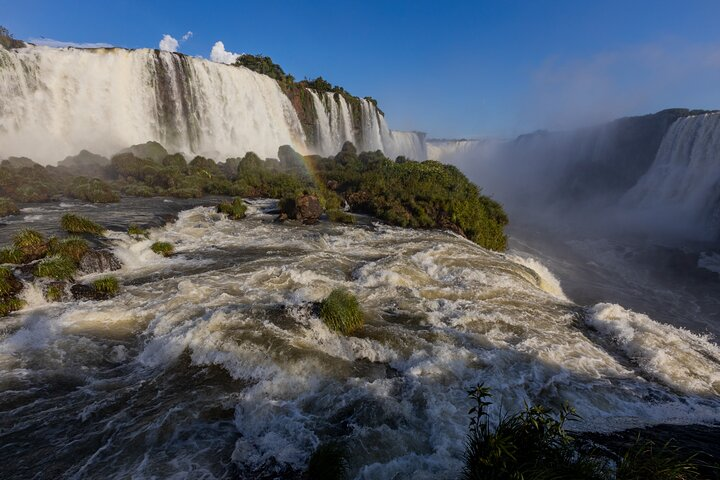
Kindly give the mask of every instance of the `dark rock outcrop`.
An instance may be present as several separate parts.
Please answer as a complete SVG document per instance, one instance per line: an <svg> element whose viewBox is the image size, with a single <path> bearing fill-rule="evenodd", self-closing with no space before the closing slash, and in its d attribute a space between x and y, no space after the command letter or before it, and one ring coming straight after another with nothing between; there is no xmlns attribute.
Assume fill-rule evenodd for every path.
<svg viewBox="0 0 720 480"><path fill-rule="evenodd" d="M74 298L78 300L103 300L109 298L108 294L98 291L90 285L82 284L76 284L69 288Z"/></svg>
<svg viewBox="0 0 720 480"><path fill-rule="evenodd" d="M87 274L92 273L96 273L119 270L122 266L120 262L114 254L107 250L88 250L82 257L78 265L80 271Z"/></svg>
<svg viewBox="0 0 720 480"><path fill-rule="evenodd" d="M317 223L323 212L323 208L317 196L308 194L304 194L294 198L287 198L282 200L279 205L281 213L279 219L284 220L288 219L301 221L303 223L308 225Z"/></svg>

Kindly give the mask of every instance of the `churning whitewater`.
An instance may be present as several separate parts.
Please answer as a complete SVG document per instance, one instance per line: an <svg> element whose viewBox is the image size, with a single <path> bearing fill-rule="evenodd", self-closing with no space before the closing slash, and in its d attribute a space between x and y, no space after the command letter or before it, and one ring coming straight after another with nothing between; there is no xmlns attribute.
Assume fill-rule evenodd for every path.
<svg viewBox="0 0 720 480"><path fill-rule="evenodd" d="M345 141L351 141L364 150L382 150L393 158L400 155L419 160L426 159L424 134L391 131L375 105L363 98L360 125L354 125L347 103L342 96L325 93L321 101L315 91L309 90L315 101L314 130L319 138L307 138L293 105L275 80L242 67L229 66L175 53L147 49L129 50L117 48L97 49L56 48L33 46L9 51L0 46L0 151L0 157L26 156L45 164L52 164L85 149L108 157L133 144L157 141L173 152L210 157L220 161L253 151L264 158L276 156L278 146L287 144L304 153L334 154Z"/></svg>
<svg viewBox="0 0 720 480"><path fill-rule="evenodd" d="M68 478L129 477L277 478L302 470L311 452L323 441L341 441L353 446L350 466L353 478L458 478L468 420L467 389L483 382L494 390L498 406L514 412L526 401L556 406L568 401L583 418L572 429L610 431L661 423L687 424L720 421L720 348L708 339L610 303L581 307L566 298L557 280L535 259L491 252L449 232L400 229L368 221L353 226L325 223L310 227L273 222L274 201L253 201L243 221L232 221L204 206L182 211L175 222L152 230L148 240L134 241L122 232L109 233L115 254L123 261L121 295L103 302L47 304L38 293L27 289L28 308L8 318L0 342L0 409L5 412L0 430L0 446L12 472L39 471ZM355 293L367 314L365 329L353 337L328 331L311 306L339 285ZM163 259L149 249L156 239L175 243L179 255Z"/></svg>

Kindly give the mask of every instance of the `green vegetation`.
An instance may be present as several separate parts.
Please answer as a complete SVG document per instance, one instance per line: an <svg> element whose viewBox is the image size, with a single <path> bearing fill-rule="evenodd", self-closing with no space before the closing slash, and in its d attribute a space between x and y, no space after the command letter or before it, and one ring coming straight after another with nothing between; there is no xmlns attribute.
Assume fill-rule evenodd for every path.
<svg viewBox="0 0 720 480"><path fill-rule="evenodd" d="M5 267L0 267L0 297L7 297L16 295L22 288L22 285L17 283L19 282L15 277L11 270Z"/></svg>
<svg viewBox="0 0 720 480"><path fill-rule="evenodd" d="M227 214L230 219L234 220L238 220L244 218L246 213L247 207L242 198L237 197L232 200L232 202L223 202L217 206L217 212Z"/></svg>
<svg viewBox="0 0 720 480"><path fill-rule="evenodd" d="M13 246L11 247L7 247L0 249L0 264L19 264L23 262L24 256L21 250Z"/></svg>
<svg viewBox="0 0 720 480"><path fill-rule="evenodd" d="M333 209L331 210L327 210L327 215L329 220L333 222L349 224L355 224L355 217L347 212L337 209Z"/></svg>
<svg viewBox="0 0 720 480"><path fill-rule="evenodd" d="M174 252L174 247L171 243L158 241L152 244L150 248L155 253L162 256L167 257L171 256Z"/></svg>
<svg viewBox="0 0 720 480"><path fill-rule="evenodd" d="M342 480L347 478L348 470L348 463L346 457L346 451L340 445L332 444L322 444L314 451L309 460L306 475L307 478L317 480Z"/></svg>
<svg viewBox="0 0 720 480"><path fill-rule="evenodd" d="M364 321L364 315L355 296L346 290L339 288L333 290L327 298L323 300L320 304L319 316L330 329L347 335L362 328Z"/></svg>
<svg viewBox="0 0 720 480"><path fill-rule="evenodd" d="M119 283L116 277L112 276L108 276L96 280L92 282L92 287L96 292L105 296L110 297L117 295L119 288Z"/></svg>
<svg viewBox="0 0 720 480"><path fill-rule="evenodd" d="M62 256L70 259L77 264L79 263L83 256L89 249L88 242L79 237L72 236L67 238L59 240L54 238L48 242L50 254Z"/></svg>
<svg viewBox="0 0 720 480"><path fill-rule="evenodd" d="M95 235L103 235L106 229L100 225L84 217L72 214L64 214L61 218L60 224L62 229L70 233L87 233Z"/></svg>
<svg viewBox="0 0 720 480"><path fill-rule="evenodd" d="M694 457L686 458L679 449L667 443L657 448L653 441L639 439L620 459L616 472L616 480L637 480L646 479L669 480L689 480L702 478L698 466L694 461Z"/></svg>
<svg viewBox="0 0 720 480"><path fill-rule="evenodd" d="M0 197L0 217L12 215L19 213L19 209L16 205L10 198Z"/></svg>
<svg viewBox="0 0 720 480"><path fill-rule="evenodd" d="M48 247L42 234L34 230L28 229L24 229L15 236L13 246L23 254L23 261L31 261L42 257L47 253Z"/></svg>
<svg viewBox="0 0 720 480"><path fill-rule="evenodd" d="M45 258L37 264L33 273L38 277L42 277L51 278L57 280L62 280L71 279L75 273L77 268L74 262L70 259L66 257L57 255Z"/></svg>
<svg viewBox="0 0 720 480"><path fill-rule="evenodd" d="M531 479L545 480L556 479L598 479L633 480L655 479L664 480L691 480L701 478L697 464L690 458L684 457L679 450L667 445L655 450L653 442L639 440L618 459L607 458L608 453L599 451L571 437L564 429L565 421L579 419L571 408L564 406L555 418L551 410L542 406L526 406L524 410L512 415L501 413L497 425L491 426L487 409L491 405L489 389L481 385L468 392L475 405L470 409L471 418L464 459L463 480L493 479L500 480Z"/></svg>
<svg viewBox="0 0 720 480"><path fill-rule="evenodd" d="M92 201L110 201L117 196L116 191L139 196L169 196L181 198L199 198L205 195L226 195L234 197L296 199L302 195L316 196L331 221L352 222L354 218L339 209L346 202L352 212L372 215L392 225L414 228L437 228L450 230L486 248L497 250L505 250L507 241L503 230L508 220L501 206L486 196L455 167L432 161L416 162L405 159L391 160L378 151L358 153L349 141L337 155L328 158L301 155L288 146L279 147L277 159L262 159L250 151L242 158L230 158L220 165L208 158L197 156L188 163L181 154L166 155L158 161L165 150L158 145L145 146L116 155L101 169L111 179L110 183L82 177L72 177L67 168L45 167L34 164L28 159L15 158L0 165L0 195L18 201L42 201L64 192ZM72 233L99 233L104 229L88 221L79 221L75 215L63 219ZM237 198L220 206L218 210L235 218L241 217L242 201ZM318 88L327 88L326 82L318 80L311 84ZM152 158L141 158L132 153L144 154L149 147Z"/></svg>
<svg viewBox="0 0 720 480"><path fill-rule="evenodd" d="M111 186L98 178L89 179L85 177L75 177L65 191L66 195L72 198L78 199L94 203L112 203L120 201L119 195L113 191Z"/></svg>
<svg viewBox="0 0 720 480"><path fill-rule="evenodd" d="M13 297L0 297L0 317L5 316L13 312L21 309L25 306L26 302L24 300Z"/></svg>
<svg viewBox="0 0 720 480"><path fill-rule="evenodd" d="M135 224L131 224L128 228L127 232L129 236L136 238L134 239L138 239L141 237L149 238L149 231L146 229L142 228Z"/></svg>
<svg viewBox="0 0 720 480"><path fill-rule="evenodd" d="M65 290L61 284L54 283L48 286L45 292L45 297L47 301L52 302L57 302L62 301L65 295Z"/></svg>

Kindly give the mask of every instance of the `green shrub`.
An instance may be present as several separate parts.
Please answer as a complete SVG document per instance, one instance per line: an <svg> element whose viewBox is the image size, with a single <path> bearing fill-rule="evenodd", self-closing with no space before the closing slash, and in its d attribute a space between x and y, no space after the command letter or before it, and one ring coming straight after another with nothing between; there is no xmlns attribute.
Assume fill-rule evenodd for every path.
<svg viewBox="0 0 720 480"><path fill-rule="evenodd" d="M698 469L698 465L694 462L694 456L689 457L683 456L680 450L676 447L671 446L669 442L659 447L651 441L638 438L636 442L620 459L616 472L616 480L638 480L645 479L668 480L689 480L702 478Z"/></svg>
<svg viewBox="0 0 720 480"><path fill-rule="evenodd" d="M235 198L230 202L223 202L217 206L217 212L227 214L230 219L234 220L238 220L244 218L247 209L247 205L245 203L242 198Z"/></svg>
<svg viewBox="0 0 720 480"><path fill-rule="evenodd" d="M16 205L10 198L0 197L0 217L12 215L19 213L19 209Z"/></svg>
<svg viewBox="0 0 720 480"><path fill-rule="evenodd" d="M149 238L149 231L135 224L131 224L128 228L128 232L127 230L128 235L137 239L141 237Z"/></svg>
<svg viewBox="0 0 720 480"><path fill-rule="evenodd" d="M89 249L88 242L79 237L73 236L60 240L52 239L48 242L49 248L49 253L52 255L57 255L69 258L76 263L79 263L83 256Z"/></svg>
<svg viewBox="0 0 720 480"><path fill-rule="evenodd" d="M48 286L48 287L45 293L45 297L47 301L52 302L57 302L62 301L65 295L65 291L64 287L58 284L52 284Z"/></svg>
<svg viewBox="0 0 720 480"><path fill-rule="evenodd" d="M26 302L22 300L15 297L6 297L4 298L0 298L0 316L5 316L12 312L17 311L21 309L25 306Z"/></svg>
<svg viewBox="0 0 720 480"><path fill-rule="evenodd" d="M44 236L35 230L25 229L15 235L13 244L16 249L23 253L23 261L30 261L43 257L47 252L47 247Z"/></svg>
<svg viewBox="0 0 720 480"><path fill-rule="evenodd" d="M174 247L171 243L167 242L161 242L159 241L152 244L150 248L155 253L162 256L167 257L171 256L174 252Z"/></svg>
<svg viewBox="0 0 720 480"><path fill-rule="evenodd" d="M62 256L57 255L55 256L45 258L37 264L34 271L34 276L50 278L57 280L64 280L72 278L76 271L76 266L72 259Z"/></svg>
<svg viewBox="0 0 720 480"><path fill-rule="evenodd" d="M0 249L0 264L19 264L23 262L24 256L21 250L16 247L12 246L13 247L7 247Z"/></svg>
<svg viewBox="0 0 720 480"><path fill-rule="evenodd" d="M119 283L116 277L111 276L107 276L96 280L92 282L92 286L95 291L101 294L105 295L109 297L117 295L119 288Z"/></svg>
<svg viewBox="0 0 720 480"><path fill-rule="evenodd" d="M330 221L340 223L351 224L355 224L355 218L353 215L341 210L336 209L332 210L329 210L326 212Z"/></svg>
<svg viewBox="0 0 720 480"><path fill-rule="evenodd" d="M84 177L75 177L67 188L65 193L70 197L94 203L112 203L117 202L121 199L118 194L112 190L111 186L97 178L91 179Z"/></svg>
<svg viewBox="0 0 720 480"><path fill-rule="evenodd" d="M346 290L338 288L332 291L329 296L320 303L320 307L319 316L330 329L345 334L349 334L361 328L364 323L364 315L355 296Z"/></svg>
<svg viewBox="0 0 720 480"><path fill-rule="evenodd" d="M70 233L87 233L97 235L103 235L106 230L105 228L87 218L72 214L64 214L61 218L60 224L62 229Z"/></svg>
<svg viewBox="0 0 720 480"><path fill-rule="evenodd" d="M346 457L346 451L340 446L336 444L322 444L314 451L309 460L306 474L307 478L317 480L342 480L347 478L348 470L348 463Z"/></svg>

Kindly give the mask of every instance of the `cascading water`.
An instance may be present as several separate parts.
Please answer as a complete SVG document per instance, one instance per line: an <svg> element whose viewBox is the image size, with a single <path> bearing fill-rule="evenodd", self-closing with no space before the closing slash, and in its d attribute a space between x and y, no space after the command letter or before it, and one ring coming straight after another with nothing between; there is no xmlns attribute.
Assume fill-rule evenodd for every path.
<svg viewBox="0 0 720 480"><path fill-rule="evenodd" d="M691 225L700 225L710 237L717 236L720 227L720 113L715 113L681 118L674 122L663 139L654 162L648 171L626 195L623 200L625 204L642 210L656 210L667 219L669 214Z"/></svg>
<svg viewBox="0 0 720 480"><path fill-rule="evenodd" d="M363 99L362 125L354 126L349 105L341 95L311 93L317 114L316 123L317 138L306 139L297 114L290 101L273 79L242 67L228 66L174 53L150 50L50 48L31 46L11 51L0 49L0 157L26 156L45 164L53 164L84 149L107 156L131 145L151 141L161 142L169 151L210 157L219 161L253 151L263 157L276 157L278 146L288 144L300 152L334 155L346 140L357 143L359 137L364 140L360 150L383 150L390 156L404 155L424 161L424 140L421 135L389 131L376 107Z"/></svg>

